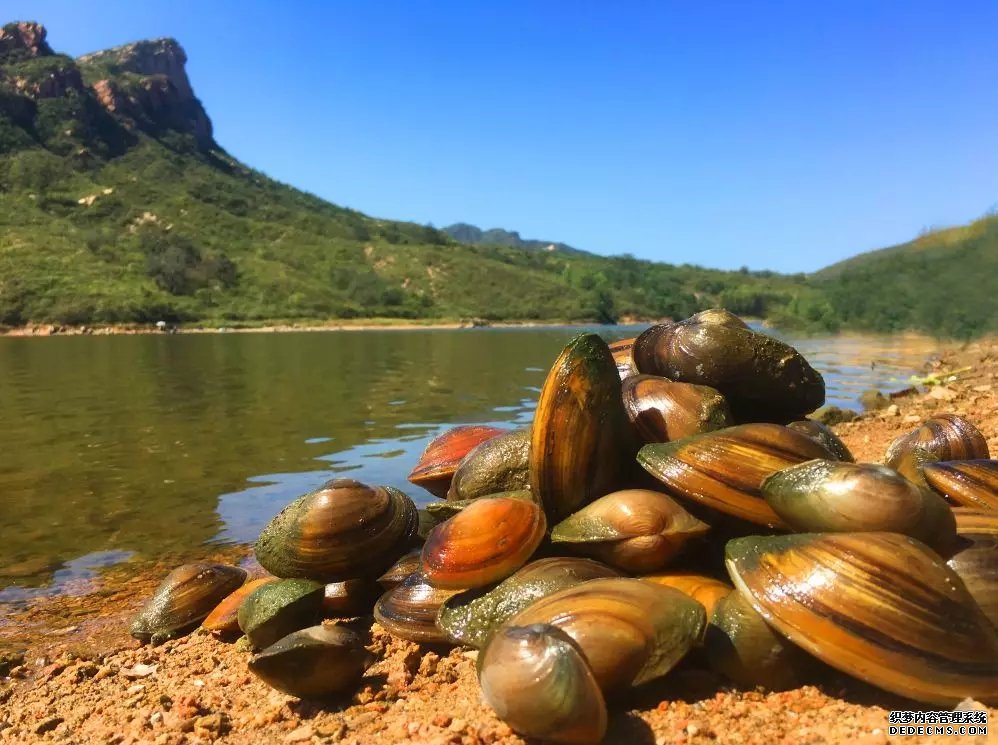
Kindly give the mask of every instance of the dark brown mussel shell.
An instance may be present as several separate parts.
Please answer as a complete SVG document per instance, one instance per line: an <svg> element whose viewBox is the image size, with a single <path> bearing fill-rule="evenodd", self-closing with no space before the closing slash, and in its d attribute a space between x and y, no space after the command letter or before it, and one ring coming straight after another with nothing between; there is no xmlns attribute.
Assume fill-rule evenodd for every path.
<svg viewBox="0 0 998 745"><path fill-rule="evenodd" d="M324 591L324 585L310 580L298 579L284 579L261 585L245 599L239 608L237 616L239 626L255 649L264 649L290 633L315 624L321 620Z"/></svg>
<svg viewBox="0 0 998 745"><path fill-rule="evenodd" d="M354 691L367 667L376 659L363 645L361 638L353 631L344 627L329 625L317 625L294 632L282 638L250 659L248 668L270 686L287 694L305 699L321 699Z"/></svg>
<svg viewBox="0 0 998 745"><path fill-rule="evenodd" d="M426 447L419 461L407 478L410 482L425 489L436 496L444 498L450 486L452 478L459 464L472 449L483 442L506 432L507 430L485 425L465 425L452 428L433 439Z"/></svg>
<svg viewBox="0 0 998 745"><path fill-rule="evenodd" d="M641 373L660 375L675 381L709 386L718 390L726 399L736 420L743 422L787 422L800 419L824 403L825 388L823 379L794 348L774 338L747 328L724 324L687 321L653 326L637 337L632 350L636 365Z"/></svg>
<svg viewBox="0 0 998 745"><path fill-rule="evenodd" d="M518 430L494 437L473 448L462 461L454 474L447 496L448 501L468 500L500 492L526 489L529 485L529 455L531 435L529 430Z"/></svg>
<svg viewBox="0 0 998 745"><path fill-rule="evenodd" d="M572 340L555 361L542 388L535 413L530 452L530 489L553 525L597 497L620 488L633 462L636 445L621 399L621 383L609 347L596 334L583 334Z"/></svg>
<svg viewBox="0 0 998 745"><path fill-rule="evenodd" d="M270 582L276 581L276 578L268 576L250 580L223 599L202 623L202 628L221 636L239 632L238 619L238 611L243 601L259 587Z"/></svg>
<svg viewBox="0 0 998 745"><path fill-rule="evenodd" d="M484 498L475 500L459 513L433 529L427 539L422 552L422 570L428 582L436 587L447 589L467 589L497 582L513 573L529 560L544 538L546 523L543 510L536 503L510 498Z"/></svg>
<svg viewBox="0 0 998 745"><path fill-rule="evenodd" d="M959 460L988 459L990 455L985 438L973 423L955 414L946 413L929 418L915 430L894 440L887 449L885 464L900 471L907 477L917 481L920 477L914 471L925 462ZM920 451L914 464L908 462L916 451Z"/></svg>
<svg viewBox="0 0 998 745"><path fill-rule="evenodd" d="M703 606L708 620L712 617L716 605L722 598L733 591L732 586L725 582L705 575L687 572L663 572L638 576L640 580L679 590Z"/></svg>
<svg viewBox="0 0 998 745"><path fill-rule="evenodd" d="M509 626L501 629L479 656L477 666L483 698L512 729L527 737L568 745L596 745L603 741L607 726L607 710L603 696L580 648L565 632L551 625L535 624L526 626Z"/></svg>
<svg viewBox="0 0 998 745"><path fill-rule="evenodd" d="M981 609L995 627L998 628L998 511L987 511L970 515L957 513L957 530L961 545L960 549L949 558L947 563L961 578Z"/></svg>
<svg viewBox="0 0 998 745"><path fill-rule="evenodd" d="M592 579L622 576L617 570L590 559L563 557L550 557L531 562L487 592L473 590L456 594L443 603L437 617L437 625L453 642L477 648L482 648L495 631L517 613L535 601L561 590Z"/></svg>
<svg viewBox="0 0 998 745"><path fill-rule="evenodd" d="M855 462L855 458L844 443L829 426L821 422L809 419L790 422L787 427L803 434L818 442L831 452L836 460L847 462Z"/></svg>
<svg viewBox="0 0 998 745"><path fill-rule="evenodd" d="M761 491L768 504L793 530L801 532L857 532L880 531L901 533L917 538L941 553L951 550L956 540L956 521L950 508L941 496L908 480L891 468L875 464L860 464L826 460L811 460L780 471L763 480Z"/></svg>
<svg viewBox="0 0 998 745"><path fill-rule="evenodd" d="M400 557L384 574L379 577L377 581L385 591L397 586L410 575L420 570L421 566L421 548L409 552Z"/></svg>
<svg viewBox="0 0 998 745"><path fill-rule="evenodd" d="M950 705L968 697L987 702L998 694L998 630L988 621L960 578L934 551L915 539L895 533L827 533L738 538L726 545L726 562L733 582L771 626L796 644L833 667L889 691L923 702Z"/></svg>
<svg viewBox="0 0 998 745"><path fill-rule="evenodd" d="M657 376L640 374L628 378L622 382L622 396L625 410L639 438L644 442L665 442L732 426L734 421L726 400L717 390L709 387L687 383L677 383Z"/></svg>
<svg viewBox="0 0 998 745"><path fill-rule="evenodd" d="M311 579L323 583L338 582L357 578L378 576L409 548L417 529L418 519L416 507L407 495L391 487L370 487L350 479L335 479L292 502L263 529L255 546L256 557L263 567L278 577Z"/></svg>
<svg viewBox="0 0 998 745"><path fill-rule="evenodd" d="M678 590L635 579L612 578L590 580L535 601L510 619L509 625L518 626L543 623L555 625L570 635L583 651L596 679L605 695L622 693L630 686L636 686L666 674L700 640L706 620L703 606Z"/></svg>
<svg viewBox="0 0 998 745"><path fill-rule="evenodd" d="M669 496L660 492L641 489L630 489L611 493L592 502L556 525L551 532L551 540L555 547L594 558L628 572L651 572L664 568L680 552L688 541L704 535L711 527L692 516Z"/></svg>
<svg viewBox="0 0 998 745"><path fill-rule="evenodd" d="M211 563L193 563L180 566L170 572L134 619L129 632L133 637L156 644L183 635L201 623L220 602L242 585L248 575L243 569L223 564Z"/></svg>
<svg viewBox="0 0 998 745"><path fill-rule="evenodd" d="M816 660L770 627L740 591L734 591L721 598L716 605L705 630L704 647L710 667L726 677L738 686L750 690L760 686L772 691L779 691L797 687L806 682L805 672L819 664Z"/></svg>
<svg viewBox="0 0 998 745"><path fill-rule="evenodd" d="M398 585L381 596L374 607L374 616L378 623L390 633L401 638L420 643L448 643L448 637L436 627L436 619L442 603L460 590L438 589L429 584L420 572L411 575Z"/></svg>
<svg viewBox="0 0 998 745"><path fill-rule="evenodd" d="M609 348L618 371L619 376L622 381L629 377L638 373L637 369L633 362L631 350L635 339L632 338L618 340L608 344Z"/></svg>
<svg viewBox="0 0 998 745"><path fill-rule="evenodd" d="M350 618L370 614L376 601L382 592L382 588L375 581L368 579L354 579L341 582L330 583L325 586L322 604L323 615L328 618Z"/></svg>
<svg viewBox="0 0 998 745"><path fill-rule="evenodd" d="M974 460L946 461L923 464L922 472L929 486L949 500L953 504L998 512L998 460L988 459L976 459Z"/></svg>
<svg viewBox="0 0 998 745"><path fill-rule="evenodd" d="M826 448L801 433L776 424L759 423L740 425L684 439L676 442L645 445L638 453L638 462L652 475L668 487L671 493L741 519L775 528L785 528L786 524L761 497L760 489L763 480L777 471L811 459L834 457Z"/></svg>

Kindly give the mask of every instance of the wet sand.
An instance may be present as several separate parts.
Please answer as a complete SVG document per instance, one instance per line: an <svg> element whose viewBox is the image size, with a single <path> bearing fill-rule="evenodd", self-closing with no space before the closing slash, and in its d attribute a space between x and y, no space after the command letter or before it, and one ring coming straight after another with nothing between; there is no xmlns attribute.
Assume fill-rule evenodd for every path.
<svg viewBox="0 0 998 745"><path fill-rule="evenodd" d="M75 597L40 598L0 617L0 697L0 742L131 743L444 743L468 745L523 742L482 703L474 673L474 652L414 644L391 638L376 625L370 628L370 647L379 657L355 695L323 705L300 701L270 689L246 670L247 653L238 645L219 641L202 631L153 649L127 637L129 619L175 562L159 567L115 566ZM852 743L856 745L891 742L980 743L998 741L998 709L989 708L990 737L888 737L888 711L924 708L840 675L786 693L731 690L724 681L696 664L695 656L665 678L611 704L608 743L644 745L654 743ZM947 349L928 370L944 381L941 385L892 399L892 407L835 427L859 461L881 461L888 442L932 414L950 411L969 417L985 433L992 453L998 455L998 343L991 341ZM215 559L234 561L249 555L244 547L213 553ZM949 382L949 370L964 370Z"/></svg>

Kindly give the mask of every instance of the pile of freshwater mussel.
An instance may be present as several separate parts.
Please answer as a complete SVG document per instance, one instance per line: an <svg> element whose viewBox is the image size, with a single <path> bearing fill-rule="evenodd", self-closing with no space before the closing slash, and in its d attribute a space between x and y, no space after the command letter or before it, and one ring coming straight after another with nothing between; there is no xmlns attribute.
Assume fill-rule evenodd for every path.
<svg viewBox="0 0 998 745"><path fill-rule="evenodd" d="M460 645L476 649L481 695L503 720L523 735L567 743L598 743L606 732L607 702L618 702L633 688L667 675L688 654L740 687L781 690L813 681L827 666L925 705L953 705L968 697L988 703L998 698L998 464L975 425L955 415L935 416L890 445L883 465L857 462L831 429L805 417L824 403L824 380L797 351L722 310L712 310L608 345L593 333L576 336L557 357L541 390L532 426L522 430L460 425L431 441L408 480L437 497L421 510L400 490L336 478L291 503L265 527L255 547L256 559L272 576L249 580L242 568L213 564L187 564L170 574L134 622L133 635L157 643L202 625L216 634L242 633L256 651L248 667L271 686L296 697L321 698L354 691L374 658L353 626L327 619L371 616L391 634L420 643Z"/></svg>

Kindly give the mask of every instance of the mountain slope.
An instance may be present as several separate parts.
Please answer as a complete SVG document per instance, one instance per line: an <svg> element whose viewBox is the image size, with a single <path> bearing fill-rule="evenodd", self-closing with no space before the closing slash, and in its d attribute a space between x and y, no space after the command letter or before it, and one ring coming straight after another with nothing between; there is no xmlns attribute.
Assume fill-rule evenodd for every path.
<svg viewBox="0 0 998 745"><path fill-rule="evenodd" d="M509 231L499 228L494 228L484 231L476 226L465 223L456 223L441 229L447 234L459 242L480 245L491 245L510 246L535 250L556 251L571 254L591 254L563 243L539 240L523 239L517 231Z"/></svg>

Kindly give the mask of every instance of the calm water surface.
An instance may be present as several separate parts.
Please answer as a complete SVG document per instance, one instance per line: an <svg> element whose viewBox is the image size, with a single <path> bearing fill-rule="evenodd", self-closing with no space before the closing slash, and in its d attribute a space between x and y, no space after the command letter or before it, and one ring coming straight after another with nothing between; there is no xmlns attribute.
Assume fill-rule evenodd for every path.
<svg viewBox="0 0 998 745"><path fill-rule="evenodd" d="M201 551L206 544L252 542L262 526L291 499L340 473L366 482L395 485L423 502L430 497L404 480L428 440L453 423L528 424L549 364L578 328L447 330L108 337L0 338L0 601L62 591L108 563ZM825 376L829 403L853 407L862 389L900 387L931 353L931 341L909 338L833 338L790 339ZM639 328L595 328L608 339L633 335Z"/></svg>

